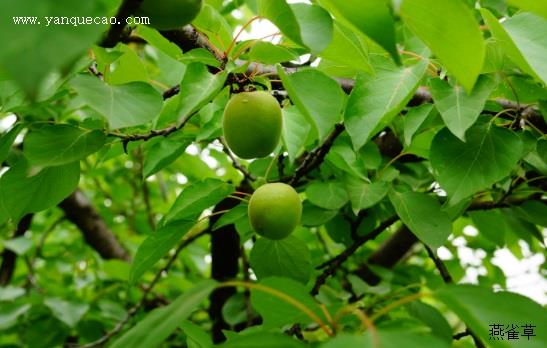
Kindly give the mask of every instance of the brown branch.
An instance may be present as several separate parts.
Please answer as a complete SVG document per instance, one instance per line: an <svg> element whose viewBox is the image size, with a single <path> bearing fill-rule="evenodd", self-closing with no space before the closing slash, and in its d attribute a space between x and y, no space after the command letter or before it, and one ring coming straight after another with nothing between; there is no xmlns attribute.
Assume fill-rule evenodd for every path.
<svg viewBox="0 0 547 348"><path fill-rule="evenodd" d="M349 246L337 256L317 267L319 269L324 269L322 273L318 276L310 293L313 295L317 295L321 286L324 284L329 277L334 275L340 266L364 244L368 241L375 239L375 238L399 219L397 216L392 216L384 221L372 231L365 235L359 237Z"/></svg>
<svg viewBox="0 0 547 348"><path fill-rule="evenodd" d="M220 67L217 70L223 70L226 60L224 56L215 46L211 44L206 36L198 31L190 25L187 25L179 29L166 31L162 31L161 34L167 39L179 47L184 52L186 52L196 48L204 48L212 54L219 63Z"/></svg>
<svg viewBox="0 0 547 348"><path fill-rule="evenodd" d="M430 247L424 243L423 244L427 252L429 257L431 258L440 274L443 280L446 284L450 284L454 283L453 279L445 265L442 261ZM486 348L484 344L480 338L472 331L466 327L465 332L469 334L472 338L477 348Z"/></svg>
<svg viewBox="0 0 547 348"><path fill-rule="evenodd" d="M450 284L454 283L453 279L445 265L442 261L430 247L424 243L423 244L423 245L426 250L429 257L434 263L441 276L443 280L446 284Z"/></svg>
<svg viewBox="0 0 547 348"><path fill-rule="evenodd" d="M13 276L16 264L17 254L11 250L5 248L2 254L2 262L0 266L0 286L5 286L9 284ZM23 217L19 222L15 231L12 238L23 236L30 226L33 218L33 214L28 214Z"/></svg>
<svg viewBox="0 0 547 348"><path fill-rule="evenodd" d="M249 172L237 159L232 153L229 149L225 142L222 138L218 138L221 143L223 152L229 157L232 162L232 166L236 169L241 172L245 179L251 181L255 181L256 177Z"/></svg>
<svg viewBox="0 0 547 348"><path fill-rule="evenodd" d="M87 244L97 251L104 259L114 259L129 260L130 256L122 246L89 200L81 191L77 190L58 205L64 211L66 218L77 226L82 233Z"/></svg>
<svg viewBox="0 0 547 348"><path fill-rule="evenodd" d="M301 163L292 176L283 180L293 186L297 185L298 183L303 177L314 169L320 166L329 150L330 150L336 139L344 130L345 128L342 123L338 123L331 132L320 145L306 155Z"/></svg>
<svg viewBox="0 0 547 348"><path fill-rule="evenodd" d="M114 47L122 38L122 35L126 26L126 19L135 13L135 12L139 7L143 0L123 0L115 16L116 18L116 23L110 26L109 30L103 40L100 44L100 46L108 48Z"/></svg>

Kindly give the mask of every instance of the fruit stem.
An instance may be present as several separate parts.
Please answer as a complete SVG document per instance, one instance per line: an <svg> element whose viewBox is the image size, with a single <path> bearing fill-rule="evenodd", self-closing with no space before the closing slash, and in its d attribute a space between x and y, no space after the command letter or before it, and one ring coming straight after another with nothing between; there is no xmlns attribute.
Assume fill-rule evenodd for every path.
<svg viewBox="0 0 547 348"><path fill-rule="evenodd" d="M268 181L268 177L271 170L273 166L273 164L276 160L279 154L276 154L272 159L268 166L268 167L264 176L264 179L267 183Z"/></svg>
<svg viewBox="0 0 547 348"><path fill-rule="evenodd" d="M237 40L244 30L254 21L263 17L259 16L254 16L248 21L244 24L230 43L230 44L224 53L224 57L227 58L229 54L235 45L237 41Z"/></svg>
<svg viewBox="0 0 547 348"><path fill-rule="evenodd" d="M238 194L250 197L251 195L252 197L252 194L240 191L234 191L235 194Z"/></svg>
<svg viewBox="0 0 547 348"><path fill-rule="evenodd" d="M229 210L224 210L218 211L202 217L200 219L199 218L197 222L200 222L213 216L223 214L228 212L231 210L227 209Z"/></svg>
<svg viewBox="0 0 547 348"><path fill-rule="evenodd" d="M242 201L243 202L248 204L249 202L249 200L245 199L244 198L232 195L230 195L227 197Z"/></svg>

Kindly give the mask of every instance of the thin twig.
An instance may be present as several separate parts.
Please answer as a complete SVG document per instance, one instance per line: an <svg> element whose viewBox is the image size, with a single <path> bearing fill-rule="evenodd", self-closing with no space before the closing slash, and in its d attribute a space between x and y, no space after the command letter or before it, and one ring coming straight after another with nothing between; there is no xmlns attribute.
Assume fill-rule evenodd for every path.
<svg viewBox="0 0 547 348"><path fill-rule="evenodd" d="M448 270L445 265L442 261L430 247L424 243L424 246L429 256L433 261L443 280L447 284L453 284L454 281ZM466 326L466 330L472 338L477 348L485 348L484 344L478 336L468 328Z"/></svg>
<svg viewBox="0 0 547 348"><path fill-rule="evenodd" d="M221 143L223 152L229 157L232 162L233 167L241 172L246 180L252 181L256 181L256 177L249 172L235 157L228 148L228 147L225 142L222 138L218 138Z"/></svg>
<svg viewBox="0 0 547 348"><path fill-rule="evenodd" d="M195 240L209 232L210 231L206 229L183 240L179 245L164 267L156 273L154 278L144 290L140 301L128 310L125 317L110 331L97 340L93 342L80 346L75 346L79 348L92 348L102 346L112 338L117 335L137 312L145 303L147 296L166 272L167 272L176 260L180 252L187 246Z"/></svg>
<svg viewBox="0 0 547 348"><path fill-rule="evenodd" d="M292 177L287 178L283 181L287 182L293 186L297 185L302 178L303 177L314 169L320 166L324 159L327 153L328 153L337 137L343 132L345 128L342 123L338 123L333 130L325 139L319 146L307 154L300 165L295 171Z"/></svg>
<svg viewBox="0 0 547 348"><path fill-rule="evenodd" d="M377 228L365 235L359 237L349 246L345 250L335 257L317 267L319 269L324 269L322 273L317 277L311 292L310 290L311 295L317 295L321 286L324 284L329 277L334 275L343 263L352 255L364 244L368 241L375 239L375 238L399 219L397 216L392 216L380 224Z"/></svg>

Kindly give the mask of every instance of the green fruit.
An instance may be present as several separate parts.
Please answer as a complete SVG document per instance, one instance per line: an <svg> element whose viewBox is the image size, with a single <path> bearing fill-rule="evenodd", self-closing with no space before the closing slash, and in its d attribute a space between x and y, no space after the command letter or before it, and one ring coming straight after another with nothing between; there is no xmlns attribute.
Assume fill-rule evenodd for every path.
<svg viewBox="0 0 547 348"><path fill-rule="evenodd" d="M247 159L258 158L267 156L274 151L278 144L280 139L282 127L282 118L281 109L276 99L268 93L263 91L257 91L253 92L245 92L233 95L226 106L223 119L223 127L224 137L227 144L231 151L241 158Z"/></svg>
<svg viewBox="0 0 547 348"><path fill-rule="evenodd" d="M269 239L276 240L282 239L288 236L300 222L302 211L302 206L300 198L295 190L289 185L282 183L270 183L260 187L255 191L251 197L248 208L248 214L251 225L255 232L264 237Z"/></svg>
<svg viewBox="0 0 547 348"><path fill-rule="evenodd" d="M179 28L191 22L197 16L201 9L202 5L202 0L144 0L135 15L149 17L150 25L151 26L159 30L170 30Z"/></svg>

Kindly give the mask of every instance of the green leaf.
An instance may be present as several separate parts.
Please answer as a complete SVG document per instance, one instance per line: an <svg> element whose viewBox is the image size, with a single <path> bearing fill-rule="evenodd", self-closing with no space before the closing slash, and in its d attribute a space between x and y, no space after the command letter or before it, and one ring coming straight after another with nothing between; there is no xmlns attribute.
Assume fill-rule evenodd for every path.
<svg viewBox="0 0 547 348"><path fill-rule="evenodd" d="M0 308L0 330L8 329L15 325L19 317L24 314L32 308L30 302L25 304L21 305L14 304L8 305L3 304Z"/></svg>
<svg viewBox="0 0 547 348"><path fill-rule="evenodd" d="M449 71L467 91L471 91L482 68L485 55L485 46L481 31L471 9L462 0L447 0L443 1L431 0L406 0L402 3L400 14L405 23L419 38L423 40Z"/></svg>
<svg viewBox="0 0 547 348"><path fill-rule="evenodd" d="M296 302L305 307L311 311L325 322L321 309L317 303L302 284L294 280L280 277L272 277L261 280L259 284L273 290L275 294L265 289L251 289L251 302L254 308L263 318L263 326L268 328L273 327L281 327L288 324L313 322L312 320L297 307L293 304Z"/></svg>
<svg viewBox="0 0 547 348"><path fill-rule="evenodd" d="M0 216L3 216L2 212L13 220L16 221L24 215L28 213L41 211L56 205L75 190L79 182L80 172L79 162L75 162L65 165L45 168L36 173L35 168L29 167L26 160L21 159L4 174L0 178Z"/></svg>
<svg viewBox="0 0 547 348"><path fill-rule="evenodd" d="M278 66L277 71L292 101L307 118L314 127L320 139L323 139L334 126L340 120L344 102L344 94L338 83L323 73L319 71L311 69L303 70L289 75L285 73L282 67Z"/></svg>
<svg viewBox="0 0 547 348"><path fill-rule="evenodd" d="M507 230L506 230L508 226L505 222L503 215L500 209L493 209L495 210L475 211L469 212L470 217L482 236L491 241L497 245L501 247L505 245L505 237Z"/></svg>
<svg viewBox="0 0 547 348"><path fill-rule="evenodd" d="M461 140L465 141L465 131L474 124L483 109L487 99L489 97L496 85L496 81L485 75L480 76L471 93L468 94L458 85L452 87L446 82L440 79L436 79L430 80L430 90L436 107L449 130Z"/></svg>
<svg viewBox="0 0 547 348"><path fill-rule="evenodd" d="M0 21L0 40L3 44L0 54L0 66L15 80L24 88L29 95L35 96L48 74L52 72L67 71L67 68L80 58L91 45L98 40L107 27L107 24L77 25L62 25L54 22L62 17L72 19L89 17L108 16L106 10L100 1L43 0L38 4L32 0L22 0L18 1L0 1L0 12L5 20ZM36 21L41 24L16 24L11 18L19 16L37 16ZM49 26L47 18L50 19Z"/></svg>
<svg viewBox="0 0 547 348"><path fill-rule="evenodd" d="M497 18L489 11L485 8L481 8L480 11L485 22L497 43L501 46L504 52L511 60L514 63L523 71L539 79L539 78L521 53L516 45L503 26L499 23Z"/></svg>
<svg viewBox="0 0 547 348"><path fill-rule="evenodd" d="M284 143L288 153L289 159L291 162L295 162L296 157L305 144L309 133L311 130L311 126L303 114L294 106L290 106L282 109L283 119L283 127L282 134Z"/></svg>
<svg viewBox="0 0 547 348"><path fill-rule="evenodd" d="M390 200L403 223L423 242L433 248L438 248L444 244L452 231L452 224L450 218L445 212L441 210L441 206L436 199L423 193L411 192L400 193L393 191L389 195Z"/></svg>
<svg viewBox="0 0 547 348"><path fill-rule="evenodd" d="M331 0L324 0L320 2L327 4L329 9L338 17L343 17L357 29L372 39L385 49L393 58L397 62L401 62L396 47L396 42L394 20L387 2L384 0L368 0L370 1L354 0L337 1Z"/></svg>
<svg viewBox="0 0 547 348"><path fill-rule="evenodd" d="M14 142L17 136L23 128L23 124L17 124L8 132L0 137L0 166L8 157L8 155L12 145Z"/></svg>
<svg viewBox="0 0 547 348"><path fill-rule="evenodd" d="M0 288L0 301L12 301L22 296L26 293L25 289L21 287L17 287L9 285Z"/></svg>
<svg viewBox="0 0 547 348"><path fill-rule="evenodd" d="M267 42L263 41L257 41L252 47L249 53L249 58L253 61L259 62L264 64L273 65L279 63L285 62L298 59L298 55L292 51L284 47Z"/></svg>
<svg viewBox="0 0 547 348"><path fill-rule="evenodd" d="M334 26L333 37L329 45L320 55L321 57L329 60L361 71L367 73L372 73L373 69L370 63L366 46L354 32L335 21Z"/></svg>
<svg viewBox="0 0 547 348"><path fill-rule="evenodd" d="M240 204L235 207L231 209L227 212L221 215L221 216L212 227L212 232L220 228L237 222L242 219L248 219L247 215L248 211L248 204Z"/></svg>
<svg viewBox="0 0 547 348"><path fill-rule="evenodd" d="M343 184L335 181L325 182L318 182L312 182L306 189L306 195L309 201L315 205L322 208L336 210L342 208L349 200L348 194Z"/></svg>
<svg viewBox="0 0 547 348"><path fill-rule="evenodd" d="M471 285L452 285L437 290L434 296L440 300L466 323L469 328L481 338L483 342L487 342L493 347L521 347L540 348L547 346L547 331L539 329L547 317L547 310L537 303L528 298L518 294L504 291L494 292L490 289ZM510 341L504 340L490 340L490 329L492 324L510 325L514 324L519 326L517 332L522 333L522 326L527 324L536 325L534 332L535 336L528 340L521 336L519 340Z"/></svg>
<svg viewBox="0 0 547 348"><path fill-rule="evenodd" d="M339 334L334 338L322 344L319 348L345 348L349 347L372 348L391 348L410 347L433 348L449 348L450 344L435 337L430 335L424 335L412 332L404 331L403 329L389 328L376 329L375 335L368 331L362 336L355 336L347 334Z"/></svg>
<svg viewBox="0 0 547 348"><path fill-rule="evenodd" d="M319 53L327 47L332 37L333 25L332 20L328 12L321 7L316 5L302 4L295 4L289 5L283 0L258 0L258 11L259 15L269 20L278 27L281 32L291 40L300 45L306 46L314 53Z"/></svg>
<svg viewBox="0 0 547 348"><path fill-rule="evenodd" d="M230 194L234 191L234 186L217 179L208 178L201 181L199 181L185 188L179 195L170 210L166 215L164 219L164 224L178 220L196 220L201 212L206 209L215 205L221 200Z"/></svg>
<svg viewBox="0 0 547 348"><path fill-rule="evenodd" d="M358 211L367 209L375 205L383 199L389 190L389 184L383 181L379 181L371 183L351 176L345 176L344 181L350 199L353 212L357 215Z"/></svg>
<svg viewBox="0 0 547 348"><path fill-rule="evenodd" d="M259 280L271 276L279 276L293 279L305 284L309 280L311 273L311 262L310 253L306 243L291 235L281 240L270 240L265 238L261 238L256 241L250 255L250 265L257 276Z"/></svg>
<svg viewBox="0 0 547 348"><path fill-rule="evenodd" d="M87 130L69 125L52 125L46 124L31 128L31 130L25 137L23 146L25 155L33 165L42 166L55 166L81 160L102 148L106 140L106 136L101 130Z"/></svg>
<svg viewBox="0 0 547 348"><path fill-rule="evenodd" d="M431 333L435 336L449 343L451 343L453 339L452 336L452 329L444 316L440 312L438 309L426 303L418 301L416 301L408 304L407 310L412 317L417 319L423 322L431 329Z"/></svg>
<svg viewBox="0 0 547 348"><path fill-rule="evenodd" d="M290 7L285 0L258 0L258 14L267 19L277 26L281 32L293 41L299 44L303 44L303 42L300 31L300 27L295 15Z"/></svg>
<svg viewBox="0 0 547 348"><path fill-rule="evenodd" d="M197 348L209 348L213 346L211 335L202 328L188 320L186 320L179 326L183 330L187 337L187 343L188 347Z"/></svg>
<svg viewBox="0 0 547 348"><path fill-rule="evenodd" d="M169 56L174 59L178 59L182 57L183 53L181 49L175 44L171 42L163 36L155 29L149 26L139 25L136 30L137 35L144 39L149 44L157 48Z"/></svg>
<svg viewBox="0 0 547 348"><path fill-rule="evenodd" d="M547 204L543 203L539 201L526 201L521 205L513 209L519 217L532 223L543 227L547 227Z"/></svg>
<svg viewBox="0 0 547 348"><path fill-rule="evenodd" d="M89 309L89 305L85 303L79 303L66 301L62 299L58 298L46 298L44 303L53 313L57 318L69 326L73 329Z"/></svg>
<svg viewBox="0 0 547 348"><path fill-rule="evenodd" d="M213 45L217 47L222 47L226 48L232 40L232 29L225 17L220 14L217 10L208 4L204 4L197 17L192 21L192 25L201 32L206 34Z"/></svg>
<svg viewBox="0 0 547 348"><path fill-rule="evenodd" d="M218 346L222 348L249 348L253 347L270 348L277 348L281 347L286 348L302 348L307 347L305 344L295 339L280 333L261 332L248 333L240 334L236 337L228 339L228 341Z"/></svg>
<svg viewBox="0 0 547 348"><path fill-rule="evenodd" d="M105 72L104 78L107 83L111 85L118 85L136 81L147 82L150 78L143 62L134 50L127 46L120 46L119 50L124 53L110 67L106 74Z"/></svg>
<svg viewBox="0 0 547 348"><path fill-rule="evenodd" d="M410 145L414 136L434 110L433 104L426 103L416 107L412 108L405 114L403 119L404 125L404 142L407 147Z"/></svg>
<svg viewBox="0 0 547 348"><path fill-rule="evenodd" d="M449 196L449 203L453 205L479 191L488 187L507 176L515 167L522 154L522 140L510 130L497 127L489 123L482 123L472 127L467 131L465 143L458 139L446 128L437 133L431 145L430 160L436 179Z"/></svg>
<svg viewBox="0 0 547 348"><path fill-rule="evenodd" d="M194 220L188 221L178 220L160 228L143 241L138 248L133 261L129 275L129 284L131 285L135 284L140 277L173 248L174 248L183 236L189 232L196 223Z"/></svg>
<svg viewBox="0 0 547 348"><path fill-rule="evenodd" d="M382 128L390 122L392 117L399 113L412 97L420 81L426 70L427 62L423 60L412 67L394 67L379 69L373 79L365 75L359 75L349 98L346 108L344 118L346 129L350 136L355 150L359 150L374 134L376 130Z"/></svg>
<svg viewBox="0 0 547 348"><path fill-rule="evenodd" d="M156 309L151 312L135 326L128 331L111 345L111 348L124 348L126 347L141 348L157 347L175 331L182 321L189 317L192 313L209 295L216 286L216 282L208 279L197 284L191 289L182 294L167 306Z"/></svg>
<svg viewBox="0 0 547 348"><path fill-rule="evenodd" d="M533 12L546 18L547 18L547 2L540 0L508 0L508 3L513 6L523 9L523 10Z"/></svg>
<svg viewBox="0 0 547 348"><path fill-rule="evenodd" d="M215 74L210 74L205 65L201 63L192 63L187 66L185 74L181 83L180 92L170 102L176 103L172 106L176 109L175 114L176 119L163 119L160 117L160 123L165 124L173 122L180 124L191 115L202 108L206 104L212 100L224 86L227 75L226 71Z"/></svg>
<svg viewBox="0 0 547 348"><path fill-rule="evenodd" d="M516 15L503 22L503 26L515 45L521 53L524 59L544 83L547 83L547 66L545 63L545 58L547 55L547 19L535 15L531 13L524 12Z"/></svg>
<svg viewBox="0 0 547 348"><path fill-rule="evenodd" d="M176 133L162 139L149 148L145 153L143 173L144 179L158 172L175 161L179 156L183 154L188 145L191 143L191 139L182 138Z"/></svg>
<svg viewBox="0 0 547 348"><path fill-rule="evenodd" d="M32 248L33 244L32 239L28 238L24 236L20 236L22 237L19 237L8 240L3 241L2 243L5 249L8 249L12 251L18 255L23 255L29 251Z"/></svg>
<svg viewBox="0 0 547 348"><path fill-rule="evenodd" d="M141 125L153 120L160 112L163 101L162 97L151 85L141 82L132 82L124 85L110 86L101 81L96 77L88 75L79 75L71 80L71 85L82 98L86 104L104 116L108 121L112 129L122 128Z"/></svg>
<svg viewBox="0 0 547 348"><path fill-rule="evenodd" d="M326 10L319 6L302 3L297 3L289 5L296 18L300 29L300 33L303 43L310 49L313 54L317 54L323 51L329 44L333 35L333 22L331 16Z"/></svg>
<svg viewBox="0 0 547 348"><path fill-rule="evenodd" d="M325 161L331 164L335 167L351 175L364 180L368 180L364 166L361 160L361 156L358 156L353 149L349 137L343 136L337 138L335 143L331 148L325 158Z"/></svg>
<svg viewBox="0 0 547 348"><path fill-rule="evenodd" d="M307 200L303 204L303 210L301 223L305 226L319 226L324 224L333 218L338 214L338 210L331 210L323 209L312 204Z"/></svg>

